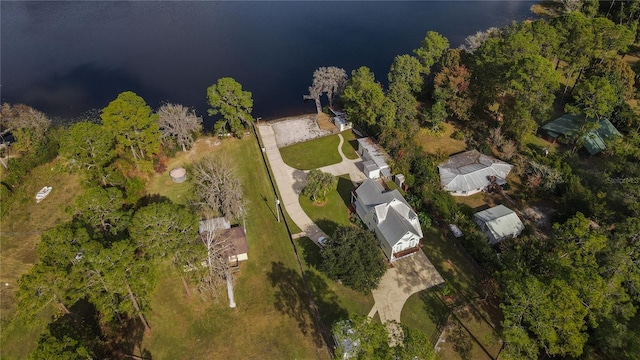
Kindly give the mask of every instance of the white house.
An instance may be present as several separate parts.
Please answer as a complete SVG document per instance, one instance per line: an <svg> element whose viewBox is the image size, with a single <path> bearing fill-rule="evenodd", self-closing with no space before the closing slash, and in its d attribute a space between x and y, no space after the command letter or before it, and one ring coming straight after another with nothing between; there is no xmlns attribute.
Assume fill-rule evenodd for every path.
<svg viewBox="0 0 640 360"><path fill-rule="evenodd" d="M512 165L502 161L483 154L476 150L472 150L451 156L447 161L438 165L438 168L442 187L454 196L468 196L483 191L491 184L492 180L498 185L502 185L506 183L506 178L511 170Z"/></svg>
<svg viewBox="0 0 640 360"><path fill-rule="evenodd" d="M418 251L423 234L416 212L412 209L398 190L387 191L375 180L367 179L352 192L352 202L357 214L371 231L373 231L384 253L391 262L414 253Z"/></svg>
<svg viewBox="0 0 640 360"><path fill-rule="evenodd" d="M502 205L499 205L492 208L487 209L474 214L474 221L487 236L491 245L494 245L505 239L517 237L524 229L524 225L514 211Z"/></svg>
<svg viewBox="0 0 640 360"><path fill-rule="evenodd" d="M363 160L363 171L368 178L372 179L376 179L380 177L389 177L391 173L390 167L387 162L388 156L382 147L372 138L368 137L369 138L361 138L357 139L358 143L358 148L357 152Z"/></svg>

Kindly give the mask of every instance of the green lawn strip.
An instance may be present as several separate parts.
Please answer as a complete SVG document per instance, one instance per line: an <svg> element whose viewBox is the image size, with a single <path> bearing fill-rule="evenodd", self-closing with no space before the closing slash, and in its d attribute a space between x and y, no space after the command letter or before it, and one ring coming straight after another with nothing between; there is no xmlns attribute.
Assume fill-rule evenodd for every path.
<svg viewBox="0 0 640 360"><path fill-rule="evenodd" d="M312 221L313 221L327 234L331 236L337 227L350 224L349 218L348 207L350 200L351 192L353 185L348 174L338 176L338 181L336 189L330 191L327 196L326 202L323 206L318 206L313 203L310 198L300 194L299 201L302 208Z"/></svg>
<svg viewBox="0 0 640 360"><path fill-rule="evenodd" d="M306 237L296 239L297 246L306 274L315 297L316 304L318 305L324 324L329 328L336 321L348 318L354 315L366 316L374 305L374 300L371 293L365 294L353 290L330 279L318 270L321 259L320 254L320 248L310 239Z"/></svg>
<svg viewBox="0 0 640 360"><path fill-rule="evenodd" d="M339 137L336 135L331 135L281 148L279 149L283 160L286 164L294 168L302 170L311 170L341 162L342 159L337 149L339 142Z"/></svg>
<svg viewBox="0 0 640 360"><path fill-rule="evenodd" d="M344 141L341 149L343 153L348 159L355 160L359 158L357 152L358 144L357 139L355 135L352 130L346 130L341 133L343 137Z"/></svg>
<svg viewBox="0 0 640 360"><path fill-rule="evenodd" d="M243 181L248 213L246 221L249 247L249 260L242 264L240 271L236 274L235 293L237 309L229 309L225 288L221 293L219 302L203 302L194 290L191 297L187 298L181 282L176 276L169 275L162 279L151 302L152 313L148 316L153 330L145 339L143 345L156 358L246 358L324 358L324 352L317 349L316 342L319 338L316 333L308 309L299 269L289 238L283 223L277 223L274 213L275 200L259 150L253 137L240 140L234 139L224 140L232 142L225 149L225 155L237 161L239 173Z"/></svg>

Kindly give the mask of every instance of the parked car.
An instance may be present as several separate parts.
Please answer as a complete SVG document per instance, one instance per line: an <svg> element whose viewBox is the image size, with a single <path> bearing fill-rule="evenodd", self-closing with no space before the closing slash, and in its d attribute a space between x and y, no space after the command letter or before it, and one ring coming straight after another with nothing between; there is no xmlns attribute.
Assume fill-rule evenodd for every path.
<svg viewBox="0 0 640 360"><path fill-rule="evenodd" d="M320 247L324 247L325 246L328 239L328 238L324 236L320 236L317 241L317 242Z"/></svg>

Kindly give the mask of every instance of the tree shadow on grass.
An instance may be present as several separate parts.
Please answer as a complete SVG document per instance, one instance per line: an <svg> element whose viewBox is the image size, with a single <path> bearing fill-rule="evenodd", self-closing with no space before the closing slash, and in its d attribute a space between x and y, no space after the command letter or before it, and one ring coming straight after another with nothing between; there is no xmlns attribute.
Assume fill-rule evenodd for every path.
<svg viewBox="0 0 640 360"><path fill-rule="evenodd" d="M326 234L330 237L333 237L334 234L337 229L340 225L333 221L328 219L320 219L316 221L315 220L316 225Z"/></svg>
<svg viewBox="0 0 640 360"><path fill-rule="evenodd" d="M330 328L333 323L337 321L346 319L350 316L346 310L339 305L337 294L331 290L325 279L319 273L314 270L305 272L310 286L314 294L315 302L319 309L321 318L326 327Z"/></svg>
<svg viewBox="0 0 640 360"><path fill-rule="evenodd" d="M352 182L348 174L344 175L338 176L337 190L340 196L344 202L347 207L351 207L351 192L354 187Z"/></svg>
<svg viewBox="0 0 640 360"><path fill-rule="evenodd" d="M438 327L443 326L446 322L450 312L450 310L448 307L438 295L437 290L432 288L420 292L419 297L424 305L424 309L427 314L432 322Z"/></svg>
<svg viewBox="0 0 640 360"><path fill-rule="evenodd" d="M301 252L304 260L307 265L314 268L319 269L321 262L320 247L316 244L308 237L303 237L298 240L298 251Z"/></svg>
<svg viewBox="0 0 640 360"><path fill-rule="evenodd" d="M276 288L275 299L274 305L277 310L291 317L296 321L301 332L305 335L310 335L318 347L323 346L323 340L321 334L314 325L311 312L309 294L306 289L301 275L295 270L286 266L281 262L271 262L271 270L266 274L272 286Z"/></svg>

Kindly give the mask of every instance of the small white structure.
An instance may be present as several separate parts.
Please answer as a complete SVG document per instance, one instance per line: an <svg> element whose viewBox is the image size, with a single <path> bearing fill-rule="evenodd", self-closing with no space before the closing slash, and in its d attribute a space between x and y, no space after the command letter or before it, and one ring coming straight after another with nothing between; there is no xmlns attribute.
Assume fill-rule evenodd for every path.
<svg viewBox="0 0 640 360"><path fill-rule="evenodd" d="M367 179L352 192L352 202L357 214L370 230L374 232L383 251L389 260L391 262L419 251L420 247L420 241L423 235L417 214L409 205L397 189L385 192L384 188L375 180Z"/></svg>
<svg viewBox="0 0 640 360"><path fill-rule="evenodd" d="M36 194L35 198L37 203L41 202L41 201L49 195L52 189L53 188L49 186L45 186Z"/></svg>
<svg viewBox="0 0 640 360"><path fill-rule="evenodd" d="M438 168L442 187L454 196L468 196L485 190L491 183L494 178L497 185L502 185L506 183L506 178L511 170L512 165L483 154L476 150L472 150L451 156L447 161L438 165Z"/></svg>
<svg viewBox="0 0 640 360"><path fill-rule="evenodd" d="M184 168L180 167L174 169L170 171L170 176L173 182L176 183L180 183L185 181L186 179L186 171Z"/></svg>
<svg viewBox="0 0 640 360"><path fill-rule="evenodd" d="M368 178L375 179L382 177L388 178L387 177L391 176L391 172L390 167L387 162L388 156L382 147L372 138L368 137L369 138L361 138L357 139L358 143L358 148L357 153L363 160L363 171Z"/></svg>
<svg viewBox="0 0 640 360"><path fill-rule="evenodd" d="M352 128L352 123L348 121L342 116L336 116L331 119L331 120L338 129L341 132Z"/></svg>
<svg viewBox="0 0 640 360"><path fill-rule="evenodd" d="M454 236L454 237L458 238L462 236L463 234L463 233L456 224L449 224L449 228Z"/></svg>
<svg viewBox="0 0 640 360"><path fill-rule="evenodd" d="M394 176L394 180L397 186L402 189L404 188L405 180L405 176L402 174L397 174L395 175Z"/></svg>
<svg viewBox="0 0 640 360"><path fill-rule="evenodd" d="M505 239L517 237L524 229L524 225L514 211L502 205L499 205L474 214L474 221L487 236L491 245L494 245Z"/></svg>

